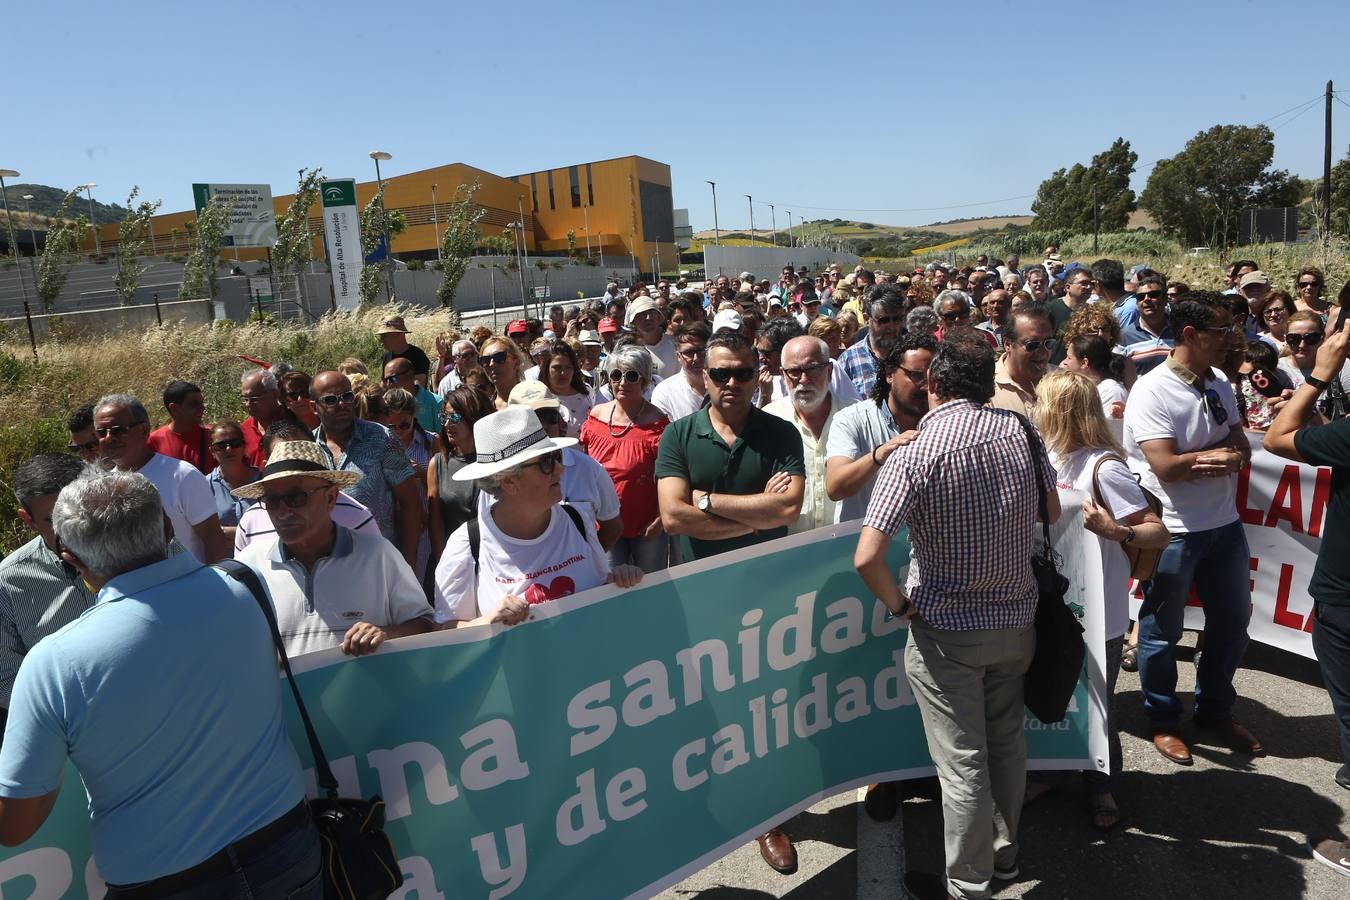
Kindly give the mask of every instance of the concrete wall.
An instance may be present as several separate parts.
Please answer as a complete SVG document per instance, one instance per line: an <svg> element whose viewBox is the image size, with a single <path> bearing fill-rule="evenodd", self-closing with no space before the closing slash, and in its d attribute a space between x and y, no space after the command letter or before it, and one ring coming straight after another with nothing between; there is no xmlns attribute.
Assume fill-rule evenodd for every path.
<svg viewBox="0 0 1350 900"><path fill-rule="evenodd" d="M49 318L58 319L62 330L92 333L142 330L157 325L156 307L151 305L120 307L98 310L62 312L51 317L40 315L32 315L34 335L40 344L50 335ZM211 302L204 300L161 302L159 308L163 323L181 322L190 325L207 324L213 320L213 308ZM27 321L21 317L0 319L0 326L17 335L27 335Z"/></svg>
<svg viewBox="0 0 1350 900"><path fill-rule="evenodd" d="M725 274L734 277L742 272L749 272L760 278L776 279L784 266L791 264L796 268L806 267L813 273L835 262L850 268L859 263L859 257L853 254L835 252L826 248L808 247L768 247L718 246L704 244L705 259L704 268L710 276Z"/></svg>

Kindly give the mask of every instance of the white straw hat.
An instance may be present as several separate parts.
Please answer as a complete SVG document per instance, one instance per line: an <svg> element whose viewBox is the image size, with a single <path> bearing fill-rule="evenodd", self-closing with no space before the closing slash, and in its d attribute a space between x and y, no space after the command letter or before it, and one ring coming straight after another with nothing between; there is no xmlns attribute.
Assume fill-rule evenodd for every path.
<svg viewBox="0 0 1350 900"><path fill-rule="evenodd" d="M362 474L349 470L333 471L322 448L314 441L293 441L275 444L260 477L253 482L235 489L230 493L241 499L257 500L263 496L265 483L292 476L304 476L318 478L343 487L352 486L361 480Z"/></svg>
<svg viewBox="0 0 1350 900"><path fill-rule="evenodd" d="M454 480L467 481L491 475L548 453L576 445L578 441L572 438L549 438L534 410L525 405L515 405L489 415L477 421L474 426L476 460L456 471L452 476Z"/></svg>

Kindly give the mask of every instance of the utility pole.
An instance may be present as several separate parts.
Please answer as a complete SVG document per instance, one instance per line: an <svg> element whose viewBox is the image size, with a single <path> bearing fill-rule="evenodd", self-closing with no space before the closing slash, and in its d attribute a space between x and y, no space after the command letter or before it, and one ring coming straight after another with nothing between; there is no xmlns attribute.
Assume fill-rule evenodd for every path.
<svg viewBox="0 0 1350 900"><path fill-rule="evenodd" d="M772 245L776 248L776 217L774 204L769 204L771 212L771 235Z"/></svg>
<svg viewBox="0 0 1350 900"><path fill-rule="evenodd" d="M715 239L715 245L720 247L720 230L718 224L717 202L716 193L716 184L712 181L706 181L712 187L712 196L714 211Z"/></svg>
<svg viewBox="0 0 1350 900"><path fill-rule="evenodd" d="M1332 157L1332 112L1333 82L1329 80L1326 87L1325 104L1325 121L1324 152L1322 228L1324 241L1328 239L1331 233L1331 179Z"/></svg>
<svg viewBox="0 0 1350 900"><path fill-rule="evenodd" d="M1093 253L1095 256L1098 252L1098 240L1099 234L1098 211L1097 185L1095 179L1092 186L1093 206Z"/></svg>
<svg viewBox="0 0 1350 900"><path fill-rule="evenodd" d="M750 245L753 249L755 245L755 239L753 213L753 201L751 195L747 194L746 197L749 203L750 217Z"/></svg>
<svg viewBox="0 0 1350 900"><path fill-rule="evenodd" d="M793 230L793 219L791 211L789 209L787 213L789 221L789 247L795 246L795 238Z"/></svg>

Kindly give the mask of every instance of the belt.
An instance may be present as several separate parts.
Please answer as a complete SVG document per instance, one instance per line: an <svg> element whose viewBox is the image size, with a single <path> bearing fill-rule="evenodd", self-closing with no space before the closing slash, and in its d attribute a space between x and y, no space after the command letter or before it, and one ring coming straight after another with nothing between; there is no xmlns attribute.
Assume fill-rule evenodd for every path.
<svg viewBox="0 0 1350 900"><path fill-rule="evenodd" d="M126 886L108 885L108 897L118 900L147 900L190 889L203 882L228 875L236 871L240 864L249 862L286 832L303 826L311 821L311 813L307 802L301 801L298 805L277 819L229 845L192 867L142 883Z"/></svg>

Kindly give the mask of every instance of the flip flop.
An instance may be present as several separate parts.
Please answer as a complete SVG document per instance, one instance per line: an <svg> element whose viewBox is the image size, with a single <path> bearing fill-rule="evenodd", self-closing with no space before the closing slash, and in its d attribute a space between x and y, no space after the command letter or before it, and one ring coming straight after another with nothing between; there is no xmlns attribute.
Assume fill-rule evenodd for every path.
<svg viewBox="0 0 1350 900"><path fill-rule="evenodd" d="M1132 673L1138 671L1138 644L1129 644L1122 653L1120 664L1121 670Z"/></svg>

